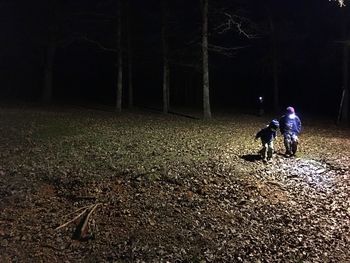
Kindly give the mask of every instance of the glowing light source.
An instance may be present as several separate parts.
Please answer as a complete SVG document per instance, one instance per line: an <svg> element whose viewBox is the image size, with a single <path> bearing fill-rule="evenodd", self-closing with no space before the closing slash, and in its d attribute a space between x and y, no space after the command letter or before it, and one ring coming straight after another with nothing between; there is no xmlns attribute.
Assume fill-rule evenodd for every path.
<svg viewBox="0 0 350 263"><path fill-rule="evenodd" d="M290 115L289 113L288 118L293 119L297 116L293 113L291 114Z"/></svg>

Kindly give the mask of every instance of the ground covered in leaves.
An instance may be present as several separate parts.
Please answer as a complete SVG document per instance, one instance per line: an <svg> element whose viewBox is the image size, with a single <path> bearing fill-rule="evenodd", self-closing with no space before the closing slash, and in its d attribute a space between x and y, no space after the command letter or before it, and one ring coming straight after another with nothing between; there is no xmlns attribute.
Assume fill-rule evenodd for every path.
<svg viewBox="0 0 350 263"><path fill-rule="evenodd" d="M179 116L134 112L118 116L108 112L85 110L0 108L0 262L350 262L350 130L334 126L331 122L303 118L304 128L297 158L284 158L282 137L277 139L275 159L270 163L264 165L256 156L261 144L253 139L256 132L268 122L269 117L258 118L252 115L235 114L222 116L208 122ZM79 235L79 227L90 210L85 235ZM67 225L63 225L83 212L87 212Z"/></svg>

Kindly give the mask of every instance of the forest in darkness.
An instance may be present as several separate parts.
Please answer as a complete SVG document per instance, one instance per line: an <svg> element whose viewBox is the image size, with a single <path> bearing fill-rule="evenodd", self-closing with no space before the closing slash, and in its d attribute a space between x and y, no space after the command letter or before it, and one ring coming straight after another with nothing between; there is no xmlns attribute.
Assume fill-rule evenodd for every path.
<svg viewBox="0 0 350 263"><path fill-rule="evenodd" d="M32 3L24 1L1 1L2 22L0 26L4 36L0 49L1 59L0 92L2 100L54 103L92 103L116 106L118 85L122 91L122 108L133 106L162 108L164 95L164 62L166 58L167 68L168 108L183 106L201 109L203 102L203 1L161 1L157 0L143 1L138 0L110 1L65 1L51 0ZM343 89L347 90L347 40L349 36L349 11L347 6L340 7L336 1L249 1L220 1L208 1L208 60L210 104L214 109L254 109L258 95L264 97L266 109L278 111L291 104L302 111L337 116ZM44 90L51 89L48 96ZM133 95L128 95L131 86ZM344 111L348 113L348 102Z"/></svg>

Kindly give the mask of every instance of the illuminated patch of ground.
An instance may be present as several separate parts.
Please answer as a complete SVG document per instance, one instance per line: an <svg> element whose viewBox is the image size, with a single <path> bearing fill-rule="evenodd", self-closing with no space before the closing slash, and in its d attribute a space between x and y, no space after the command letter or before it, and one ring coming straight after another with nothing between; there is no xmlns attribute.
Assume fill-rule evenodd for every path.
<svg viewBox="0 0 350 263"><path fill-rule="evenodd" d="M275 163L275 171L277 177L281 180L288 185L299 184L315 189L329 192L334 190L335 184L341 174L328 165L324 162L310 159L302 158L279 158Z"/></svg>

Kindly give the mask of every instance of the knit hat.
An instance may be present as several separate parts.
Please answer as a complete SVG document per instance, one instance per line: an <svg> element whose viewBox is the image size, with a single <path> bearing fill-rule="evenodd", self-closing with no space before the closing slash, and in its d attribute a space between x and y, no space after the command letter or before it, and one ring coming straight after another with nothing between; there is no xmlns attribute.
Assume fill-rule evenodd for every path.
<svg viewBox="0 0 350 263"><path fill-rule="evenodd" d="M275 119L274 119L270 122L269 127L273 129L278 129L279 127L279 122Z"/></svg>
<svg viewBox="0 0 350 263"><path fill-rule="evenodd" d="M296 112L295 111L293 107L289 106L290 107L287 107L286 111L288 114L292 114Z"/></svg>

